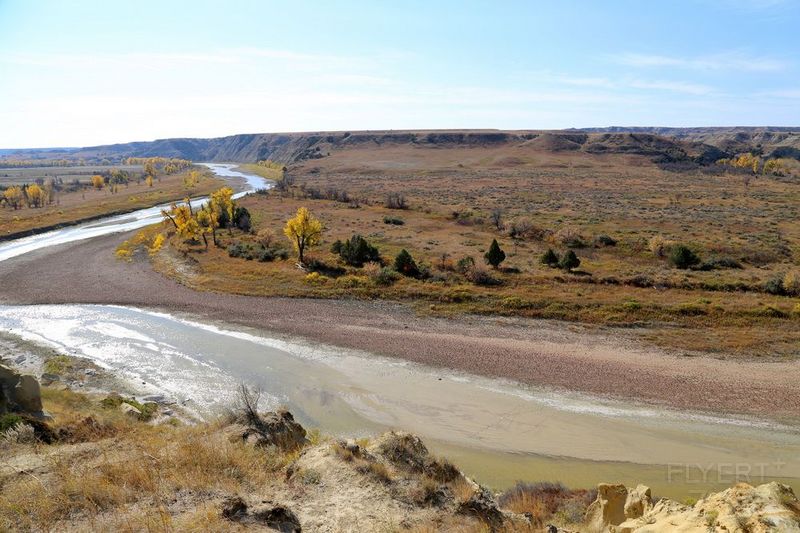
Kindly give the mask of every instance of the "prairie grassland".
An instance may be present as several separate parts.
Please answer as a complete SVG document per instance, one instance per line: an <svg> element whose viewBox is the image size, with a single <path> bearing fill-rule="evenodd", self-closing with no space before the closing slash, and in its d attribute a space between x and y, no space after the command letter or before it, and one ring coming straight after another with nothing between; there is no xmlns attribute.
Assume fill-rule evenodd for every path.
<svg viewBox="0 0 800 533"><path fill-rule="evenodd" d="M643 326L631 330L660 345L680 349L763 356L772 355L796 355L800 337L796 299L757 292L711 290L698 288L637 287L626 281L637 276L637 266L667 284L692 287L752 280L740 271L679 271L627 251L591 248L575 250L582 261L580 271L587 274L568 273L539 264L538 257L550 244L543 242L512 242L508 239L498 239L508 255L501 269L489 273L503 283L496 286L476 286L454 270L457 260L467 255L482 263L482 257L497 232L483 226L464 226L444 216L413 210L399 212L376 205L362 205L356 210L338 202L285 197L254 195L240 201L252 214L255 228L272 230L275 242L288 246L280 230L300 205L308 207L328 227L323 244L310 252L311 257L342 271L312 276L297 267L294 260L266 262L229 257L226 247L236 242L256 241L256 236L219 231L220 247L195 245L171 239L171 245L153 259L157 269L196 289L265 296L384 299L410 302L421 314L450 315L466 313L495 314L578 321L600 325ZM401 277L387 287L376 282L362 269L344 266L329 249L332 241L349 238L354 232L362 235L379 248L386 264L402 249L408 249L418 263L429 268L431 275L426 281ZM401 217L405 223L400 226L382 222L385 216ZM760 269L754 274L759 280L769 275ZM617 284L600 281L616 276ZM629 265L624 257L634 257Z"/></svg>
<svg viewBox="0 0 800 533"><path fill-rule="evenodd" d="M139 184L133 181L127 185L121 185L116 193L111 193L108 187L101 189L86 188L71 192L58 192L55 203L39 208L31 208L25 207L15 210L8 207L0 208L0 237L11 234L73 223L91 218L149 207L190 196L204 195L222 186L225 182L204 167L198 167L202 175L197 185L188 190L184 184L184 178L191 169L171 175L159 175L150 188L143 179ZM64 170L77 170L83 167L70 167ZM63 169L47 169L57 173ZM7 170L0 170L1 175ZM33 178L26 182L33 182Z"/></svg>
<svg viewBox="0 0 800 533"><path fill-rule="evenodd" d="M240 201L251 213L254 233L269 234L273 243L289 246L281 230L300 205L308 207L327 226L323 244L310 253L323 266L310 276L292 261L257 262L227 256L228 245L253 242L264 238L221 231L220 247L207 250L175 240L156 260L158 269L197 289L269 296L390 299L411 302L419 313L441 315L474 313L546 318L625 327L646 341L683 351L701 351L759 357L800 355L800 224L800 175L749 177L717 167L676 172L663 170L645 156L549 151L526 144L485 147L417 147L412 144L350 148L291 166L287 172L294 182L287 192L252 195ZM383 263L390 266L400 249L407 249L428 274L422 279L402 278L391 284L376 282L374 270L346 267L330 249L332 242L359 233L380 249ZM482 266L484 254L495 237L507 255L500 269L487 268L484 276L499 283L472 283L458 268L459 259L469 257ZM670 266L662 250L685 244L700 257L704 268L680 269ZM548 268L539 259L549 247L561 254L572 248L582 263L574 272ZM402 195L407 209L388 209L388 195ZM273 170L249 164L245 170L262 173Z"/></svg>

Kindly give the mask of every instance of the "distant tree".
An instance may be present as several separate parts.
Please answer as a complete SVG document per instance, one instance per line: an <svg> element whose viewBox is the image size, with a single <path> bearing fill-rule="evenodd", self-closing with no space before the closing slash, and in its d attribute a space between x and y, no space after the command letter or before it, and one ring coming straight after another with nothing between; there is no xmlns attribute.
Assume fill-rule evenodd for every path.
<svg viewBox="0 0 800 533"><path fill-rule="evenodd" d="M392 209L407 209L408 207L406 201L405 196L401 194L396 192L392 192L387 195L386 200L386 207Z"/></svg>
<svg viewBox="0 0 800 533"><path fill-rule="evenodd" d="M208 204L213 211L217 214L218 224L218 228L228 228L229 230L234 218L235 204L232 198L233 194L233 190L227 186L211 193Z"/></svg>
<svg viewBox="0 0 800 533"><path fill-rule="evenodd" d="M700 263L700 258L689 248L683 245L677 245L670 251L668 259L669 263L679 269L687 269Z"/></svg>
<svg viewBox="0 0 800 533"><path fill-rule="evenodd" d="M489 264L494 268L496 268L505 260L506 256L505 252L501 249L496 239L493 239L488 251L484 255L485 260Z"/></svg>
<svg viewBox="0 0 800 533"><path fill-rule="evenodd" d="M184 176L184 187L188 189L192 189L192 188L196 187L199 182L200 178L200 171L192 170Z"/></svg>
<svg viewBox="0 0 800 533"><path fill-rule="evenodd" d="M32 184L25 187L24 191L28 207L41 207L46 204L45 191L38 184Z"/></svg>
<svg viewBox="0 0 800 533"><path fill-rule="evenodd" d="M217 244L215 231L218 224L217 214L207 205L205 205L197 211L196 218L198 228L198 232L202 238L206 249L208 249L208 245L207 234L211 233L213 237L213 241L215 245Z"/></svg>
<svg viewBox="0 0 800 533"><path fill-rule="evenodd" d="M250 232L251 228L251 217L249 211L244 207L236 206L234 210L233 217L233 225L242 231L246 232Z"/></svg>
<svg viewBox="0 0 800 533"><path fill-rule="evenodd" d="M145 181L147 186L149 187L153 187L153 178L151 175L147 175Z"/></svg>
<svg viewBox="0 0 800 533"><path fill-rule="evenodd" d="M562 269L566 271L570 271L579 266L581 262L573 250L568 250L560 260L559 265Z"/></svg>
<svg viewBox="0 0 800 533"><path fill-rule="evenodd" d="M404 249L395 257L394 266L394 270L405 276L412 277L417 277L420 273L417 265L408 251Z"/></svg>
<svg viewBox="0 0 800 533"><path fill-rule="evenodd" d="M490 219L495 227L498 231L502 231L504 229L503 216L502 209L496 208L491 211Z"/></svg>
<svg viewBox="0 0 800 533"><path fill-rule="evenodd" d="M304 207L300 207L297 211L296 215L288 221L284 229L284 233L291 242L297 252L300 263L304 262L304 253L306 249L317 245L321 240L323 229L322 223L317 219Z"/></svg>
<svg viewBox="0 0 800 533"><path fill-rule="evenodd" d="M331 250L339 255L346 264L353 266L361 267L364 263L371 262L380 263L380 255L379 250L360 235L355 234L348 240L343 241L337 240L333 245Z"/></svg>
<svg viewBox="0 0 800 533"><path fill-rule="evenodd" d="M558 255L549 247L548 250L541 256L540 261L543 264L553 268L557 267L559 265L560 259Z"/></svg>
<svg viewBox="0 0 800 533"><path fill-rule="evenodd" d="M183 204L179 204L173 203L169 210L161 210L165 220L169 220L173 225L178 235L187 240L196 240L200 235L200 226L192 211L188 198L186 198Z"/></svg>
<svg viewBox="0 0 800 533"><path fill-rule="evenodd" d="M7 205L11 207L15 210L19 209L22 205L25 199L24 194L22 190L19 186L12 186L5 190L3 194L3 198Z"/></svg>
<svg viewBox="0 0 800 533"><path fill-rule="evenodd" d="M96 189L98 190L102 189L105 185L105 180L103 176L99 175L93 175L91 179L92 186Z"/></svg>

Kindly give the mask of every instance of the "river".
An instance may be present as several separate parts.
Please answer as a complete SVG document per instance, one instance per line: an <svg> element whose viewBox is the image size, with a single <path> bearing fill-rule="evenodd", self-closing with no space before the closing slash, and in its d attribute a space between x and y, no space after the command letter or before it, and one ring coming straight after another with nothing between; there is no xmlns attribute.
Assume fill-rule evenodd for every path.
<svg viewBox="0 0 800 533"><path fill-rule="evenodd" d="M362 436L394 428L418 433L437 452L446 455L482 482L501 489L518 479L561 481L571 486L591 486L601 481L649 484L657 494L676 497L701 496L704 491L733 483L737 478L756 483L777 479L796 485L800 474L800 433L798 429L766 420L677 411L540 388L429 367L228 324L123 306L77 305L5 306L0 306L0 329L78 356L87 357L152 393L161 393L173 398L199 417L210 417L231 404L234 389L240 381L263 389L264 409L285 405L305 424L336 435ZM102 221L58 230L0 246L0 261L39 248L142 227L160 220L160 206ZM247 180L249 190L265 186L262 178L237 172L229 165L209 165L218 175Z"/></svg>

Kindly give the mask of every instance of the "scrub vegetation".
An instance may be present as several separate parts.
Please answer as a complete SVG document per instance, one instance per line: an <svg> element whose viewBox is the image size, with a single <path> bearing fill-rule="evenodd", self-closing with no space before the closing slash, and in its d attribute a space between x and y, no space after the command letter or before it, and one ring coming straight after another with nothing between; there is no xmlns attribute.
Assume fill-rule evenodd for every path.
<svg viewBox="0 0 800 533"><path fill-rule="evenodd" d="M468 313L508 315L627 327L641 339L685 352L706 351L748 356L796 356L800 322L800 232L796 223L800 183L793 161L747 158L676 169L642 155L572 152L520 145L424 148L412 145L355 146L285 167L267 161L246 167L277 180L277 187L241 198L237 206L247 211L250 228L218 232L218 246L206 247L201 239L174 238L153 258L158 269L197 289L267 296L386 299L410 302L420 314L445 315ZM300 214L319 223L300 257L296 236L282 237Z"/></svg>

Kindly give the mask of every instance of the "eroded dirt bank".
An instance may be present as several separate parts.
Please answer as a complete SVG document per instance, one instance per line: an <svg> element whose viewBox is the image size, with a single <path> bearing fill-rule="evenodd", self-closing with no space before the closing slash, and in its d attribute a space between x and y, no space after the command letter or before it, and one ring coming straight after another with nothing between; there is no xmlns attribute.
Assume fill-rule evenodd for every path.
<svg viewBox="0 0 800 533"><path fill-rule="evenodd" d="M402 305L379 302L337 301L252 297L224 294L195 292L154 272L146 261L126 263L114 258L114 247L126 237L119 234L37 251L0 263L0 301L9 304L46 303L94 303L132 305L193 314L210 319L231 322L333 344L489 376L509 378L526 383L660 403L679 408L752 414L794 419L800 411L800 398L795 391L800 362L736 362L703 357L678 357L651 350L640 349L626 341L565 324L483 317L467 317L454 320L419 318Z"/></svg>

